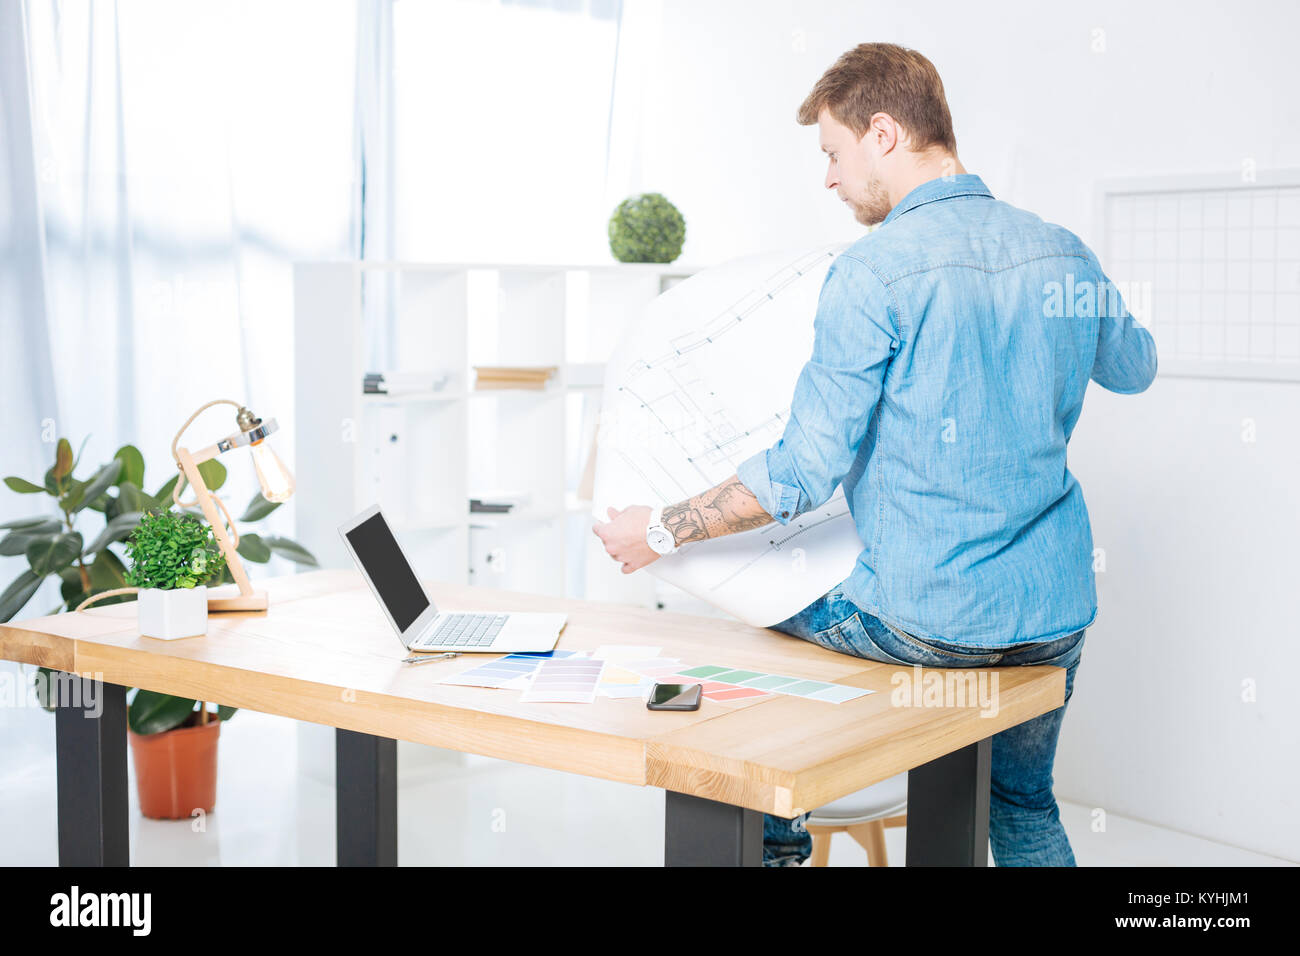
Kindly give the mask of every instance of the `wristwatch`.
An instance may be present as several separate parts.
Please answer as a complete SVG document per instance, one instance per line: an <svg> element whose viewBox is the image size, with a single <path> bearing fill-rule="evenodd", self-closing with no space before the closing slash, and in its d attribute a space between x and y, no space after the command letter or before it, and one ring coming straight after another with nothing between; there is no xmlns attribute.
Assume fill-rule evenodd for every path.
<svg viewBox="0 0 1300 956"><path fill-rule="evenodd" d="M666 555L675 552L678 548L672 532L661 523L662 504L654 507L651 513L646 533L646 540L649 547L659 555Z"/></svg>

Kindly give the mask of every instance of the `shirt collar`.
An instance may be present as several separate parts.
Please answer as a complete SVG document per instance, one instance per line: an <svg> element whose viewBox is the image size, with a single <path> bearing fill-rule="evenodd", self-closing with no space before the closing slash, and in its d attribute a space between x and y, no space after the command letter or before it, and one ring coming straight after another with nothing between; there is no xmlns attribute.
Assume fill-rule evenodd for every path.
<svg viewBox="0 0 1300 956"><path fill-rule="evenodd" d="M960 174L947 177L938 177L921 184L908 193L891 211L883 221L882 225L886 224L918 206L937 201L963 196L979 196L994 198L979 176L972 174Z"/></svg>

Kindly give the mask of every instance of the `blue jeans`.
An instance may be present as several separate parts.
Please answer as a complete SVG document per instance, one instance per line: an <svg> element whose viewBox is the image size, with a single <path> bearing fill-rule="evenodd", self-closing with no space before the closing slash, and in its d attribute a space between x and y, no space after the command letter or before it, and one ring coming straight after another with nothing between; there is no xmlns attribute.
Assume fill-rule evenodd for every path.
<svg viewBox="0 0 1300 956"><path fill-rule="evenodd" d="M1061 723L1066 705L994 735L991 744L991 781L989 837L996 866L1075 866L1075 860L1054 799L1052 772ZM1068 705L1085 635L1083 630L1058 640L987 649L920 639L896 630L863 611L844 596L842 583L800 612L771 628L838 652L885 663L951 668L1045 664L1066 668L1065 701ZM811 855L812 839L804 826L808 813L790 820L764 815L764 866L799 865Z"/></svg>

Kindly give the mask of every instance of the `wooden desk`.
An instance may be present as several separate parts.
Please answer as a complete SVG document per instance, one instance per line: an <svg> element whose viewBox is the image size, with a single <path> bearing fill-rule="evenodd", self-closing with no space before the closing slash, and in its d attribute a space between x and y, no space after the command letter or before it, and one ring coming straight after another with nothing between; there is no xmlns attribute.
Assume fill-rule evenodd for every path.
<svg viewBox="0 0 1300 956"><path fill-rule="evenodd" d="M876 693L839 705L777 695L728 705L706 699L697 713L651 712L638 700L597 698L594 704L522 704L516 691L434 684L435 679L489 659L477 654L416 666L402 665L403 649L358 572L320 571L258 581L270 594L270 611L214 614L205 637L166 642L138 636L135 608L127 603L0 625L0 657L78 674L68 682L102 696L62 702L57 711L59 852L62 865L128 864L125 688L141 687L331 726L337 730L338 858L339 864L396 864L396 739L400 739L666 790L666 864L761 864L763 811L789 818L906 770L909 774L907 864L984 865L986 860L991 735L1063 705L1065 670L1053 667L1000 667L996 716L982 716L975 700L964 707L893 706L891 676L912 670L841 655L775 631L720 619L425 581L438 605L451 610L562 610L570 615L557 647L590 650L607 643L652 644L690 664L720 663L874 689Z"/></svg>

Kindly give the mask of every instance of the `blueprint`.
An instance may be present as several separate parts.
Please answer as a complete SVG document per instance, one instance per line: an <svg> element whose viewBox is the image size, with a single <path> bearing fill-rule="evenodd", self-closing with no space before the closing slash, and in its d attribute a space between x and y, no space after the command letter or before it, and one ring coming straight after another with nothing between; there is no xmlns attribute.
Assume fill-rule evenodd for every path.
<svg viewBox="0 0 1300 956"><path fill-rule="evenodd" d="M733 474L741 461L775 444L784 433L796 379L812 352L816 306L830 264L847 242L813 249L759 255L733 261L698 273L653 300L616 349L606 369L593 494L593 516L604 522L607 507L678 502L707 490ZM829 502L782 525L774 522L747 532L688 544L649 565L645 571L754 626L770 626L794 615L848 576L862 547L841 489Z"/></svg>

